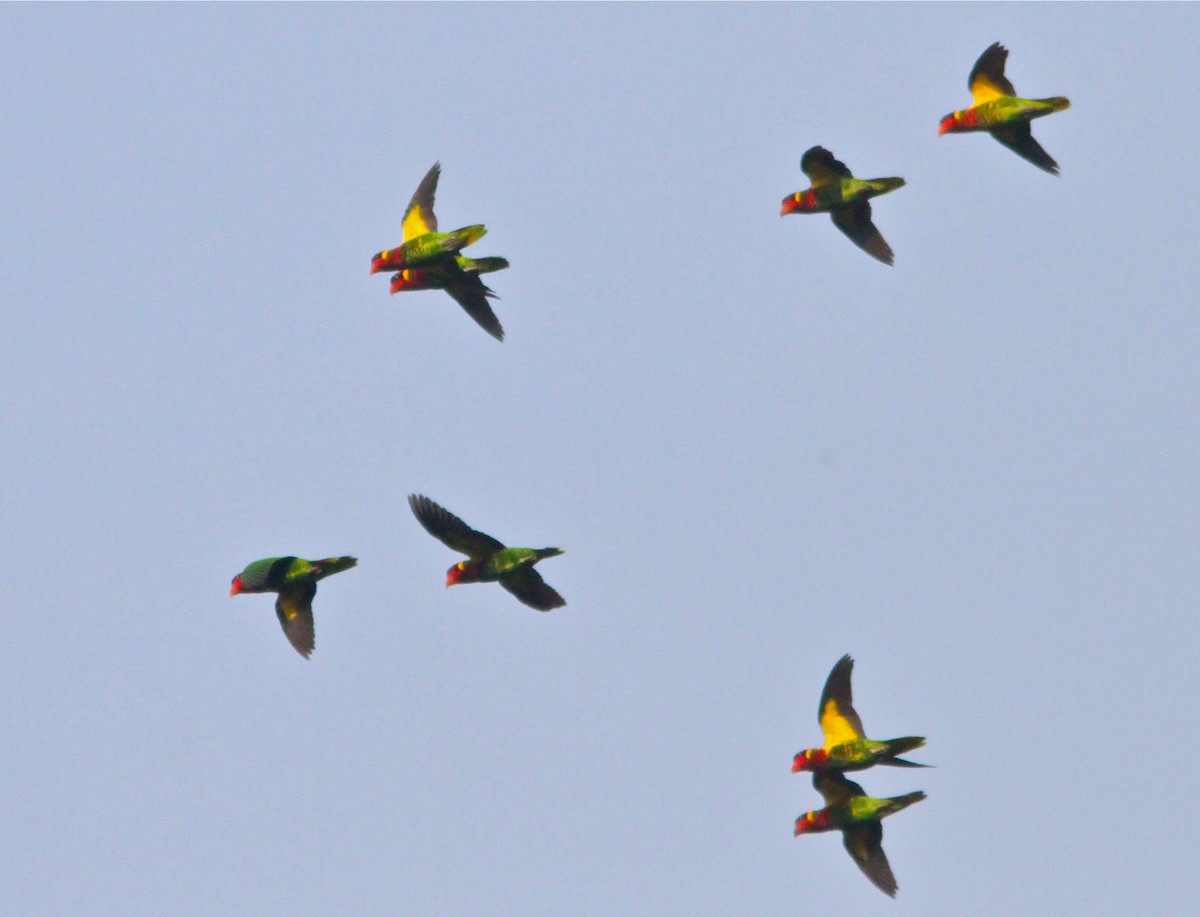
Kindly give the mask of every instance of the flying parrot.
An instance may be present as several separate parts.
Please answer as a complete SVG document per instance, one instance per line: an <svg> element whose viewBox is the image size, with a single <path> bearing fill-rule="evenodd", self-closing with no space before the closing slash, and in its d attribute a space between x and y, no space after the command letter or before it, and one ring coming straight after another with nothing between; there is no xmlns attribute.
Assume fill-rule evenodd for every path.
<svg viewBox="0 0 1200 917"><path fill-rule="evenodd" d="M882 846L882 830L881 819L925 798L926 793L918 791L895 797L881 799L867 796L858 784L835 772L817 772L813 779L814 786L823 797L827 807L801 815L795 822L794 835L841 830L845 848L862 872L885 894L894 897L898 887Z"/></svg>
<svg viewBox="0 0 1200 917"><path fill-rule="evenodd" d="M438 233L436 217L433 212L433 203L440 172L440 162L433 165L416 190L402 220L402 243L399 247L382 251L372 257L371 275L381 271L423 267L436 262L481 238L486 232L484 225L472 225L447 233Z"/></svg>
<svg viewBox="0 0 1200 917"><path fill-rule="evenodd" d="M447 571L446 586L464 583L497 582L523 603L540 611L548 611L566 605L560 595L544 581L533 565L541 560L562 554L559 548L538 549L507 547L495 538L472 529L462 520L425 496L413 494L408 497L409 505L417 519L429 533L455 551L468 555L468 560L457 563Z"/></svg>
<svg viewBox="0 0 1200 917"><path fill-rule="evenodd" d="M1054 175L1059 173L1058 165L1032 136L1029 121L1068 108L1070 104L1066 97L1056 97L1034 100L1017 97L1014 87L1004 74L1008 50L998 43L994 43L982 53L969 75L968 84L974 104L969 108L946 115L940 121L939 134L986 130L998 141L1038 167Z"/></svg>
<svg viewBox="0 0 1200 917"><path fill-rule="evenodd" d="M865 737L861 720L852 705L851 676L854 660L847 654L838 661L829 674L820 699L818 720L826 740L821 748L807 749L795 754L791 772L810 771L857 771L879 764L901 767L926 767L896 756L924 746L924 737L905 737L887 740L873 740Z"/></svg>
<svg viewBox="0 0 1200 917"><path fill-rule="evenodd" d="M405 269L392 276L390 289L391 295L402 291L438 289L445 290L483 328L499 340L503 340L504 333L501 325L487 302L487 298L497 298L493 290L483 284L478 275L507 268L510 264L502 257L471 259L456 253L453 262L445 261L436 263L424 268Z"/></svg>
<svg viewBox="0 0 1200 917"><path fill-rule="evenodd" d="M497 295L480 281L478 274L504 269L509 266L507 259L496 257L473 260L460 255L460 249L482 237L486 231L483 225L468 226L451 233L437 233L437 220L433 210L435 192L440 172L440 163L435 163L416 190L402 221L403 243L399 248L386 250L375 255L372 260L371 275L387 269L399 271L392 277L391 290L393 294L402 290L445 289L475 321L496 339L503 340L504 330L487 300Z"/></svg>
<svg viewBox="0 0 1200 917"><path fill-rule="evenodd" d="M815 146L804 153L799 166L812 183L812 187L785 197L782 202L781 217L791 213L816 213L829 212L835 225L860 248L881 262L890 265L894 262L893 252L872 221L869 199L904 186L906 180L897 177L866 180L855 179L848 168L823 147Z"/></svg>
<svg viewBox="0 0 1200 917"><path fill-rule="evenodd" d="M307 659L314 649L315 639L312 605L319 579L355 567L358 559L347 556L311 561L292 556L261 559L250 564L241 573L233 578L229 594L277 592L276 612L285 635L294 648Z"/></svg>

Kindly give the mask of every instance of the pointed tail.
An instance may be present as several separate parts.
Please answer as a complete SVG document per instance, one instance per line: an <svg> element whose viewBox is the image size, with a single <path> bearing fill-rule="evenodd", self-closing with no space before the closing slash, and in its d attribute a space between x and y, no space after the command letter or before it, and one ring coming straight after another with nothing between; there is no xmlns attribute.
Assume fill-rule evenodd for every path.
<svg viewBox="0 0 1200 917"><path fill-rule="evenodd" d="M881 764L899 767L928 767L929 765L920 764L902 759L897 756L916 749L925 746L925 737L903 737L887 740L888 748L886 754L877 762Z"/></svg>
<svg viewBox="0 0 1200 917"><path fill-rule="evenodd" d="M505 269L510 266L508 261L502 257L487 257L475 259L471 259L464 256L458 256L461 258L460 267L465 271L477 274L493 272Z"/></svg>
<svg viewBox="0 0 1200 917"><path fill-rule="evenodd" d="M903 178L897 177L888 177L890 178L871 179L871 185L877 194L884 194L904 186L906 182Z"/></svg>
<svg viewBox="0 0 1200 917"><path fill-rule="evenodd" d="M351 568L357 565L357 558L349 556L342 556L313 561L313 566L318 569L317 580Z"/></svg>
<svg viewBox="0 0 1200 917"><path fill-rule="evenodd" d="M443 252L454 252L477 241L487 233L484 225L478 224L461 228L448 234L443 244Z"/></svg>
<svg viewBox="0 0 1200 917"><path fill-rule="evenodd" d="M1036 100L1043 105L1048 106L1050 112L1055 112L1064 110L1070 107L1070 101L1065 97L1053 97Z"/></svg>
<svg viewBox="0 0 1200 917"><path fill-rule="evenodd" d="M882 818L900 811L909 806L926 798L926 794L922 791L917 791L900 796L887 799L886 804L878 810L878 817Z"/></svg>
<svg viewBox="0 0 1200 917"><path fill-rule="evenodd" d="M560 548L544 548L536 550L537 560L539 560L560 555L564 553Z"/></svg>

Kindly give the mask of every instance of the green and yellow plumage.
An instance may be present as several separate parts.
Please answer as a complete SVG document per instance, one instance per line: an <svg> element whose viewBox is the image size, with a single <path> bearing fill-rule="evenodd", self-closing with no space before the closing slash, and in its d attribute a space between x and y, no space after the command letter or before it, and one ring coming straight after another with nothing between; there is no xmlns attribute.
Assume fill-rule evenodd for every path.
<svg viewBox="0 0 1200 917"><path fill-rule="evenodd" d="M999 142L1047 172L1058 175L1058 165L1032 136L1029 121L1069 108L1070 102L1065 96L1040 99L1026 99L1017 96L1015 89L1004 73L1008 51L997 42L987 48L978 59L969 76L968 86L972 94L973 104L970 108L953 112L941 120L938 134L978 131L987 131Z"/></svg>
<svg viewBox="0 0 1200 917"><path fill-rule="evenodd" d="M446 233L438 232L433 206L440 170L440 163L435 163L421 182L413 196L402 220L402 245L377 253L372 260L371 274L384 270L425 267L477 241L486 234L486 228L479 223Z"/></svg>
<svg viewBox="0 0 1200 917"><path fill-rule="evenodd" d="M310 656L315 646L315 633L312 611L312 602L317 590L317 582L326 577L351 568L357 564L357 558L346 556L310 561L294 556L267 558L251 563L238 575L233 578L230 594L277 592L276 612L282 628L290 643L305 659Z"/></svg>
<svg viewBox="0 0 1200 917"><path fill-rule="evenodd" d="M874 740L866 737L861 720L853 705L851 678L854 661L848 654L838 660L828 676L819 702L818 719L824 738L824 745L818 749L804 749L793 758L792 773L804 770L825 771L852 771L865 769L877 764L901 767L922 767L926 766L902 759L899 755L923 746L925 742L923 737L910 736L886 740Z"/></svg>
<svg viewBox="0 0 1200 917"><path fill-rule="evenodd" d="M814 786L822 796L826 804L825 808L806 813L796 819L794 835L838 830L842 832L844 847L863 873L884 893L894 897L898 887L882 845L883 830L881 820L925 798L925 792L918 791L891 798L876 798L867 796L861 786L836 772L818 772L813 779Z"/></svg>
<svg viewBox="0 0 1200 917"><path fill-rule="evenodd" d="M491 536L473 529L459 518L425 496L409 495L409 504L416 518L429 533L452 549L468 556L468 560L457 563L448 570L446 585L477 582L497 582L525 604L540 611L548 611L566 604L560 595L544 581L534 567L539 560L563 554L559 548L537 549L507 546Z"/></svg>
<svg viewBox="0 0 1200 917"><path fill-rule="evenodd" d="M870 199L906 185L904 178L894 177L865 180L854 178L849 168L823 147L815 146L806 151L799 166L812 183L810 188L785 197L782 202L781 217L791 213L830 213L834 224L853 242L873 257L890 266L894 261L893 252L873 223Z"/></svg>

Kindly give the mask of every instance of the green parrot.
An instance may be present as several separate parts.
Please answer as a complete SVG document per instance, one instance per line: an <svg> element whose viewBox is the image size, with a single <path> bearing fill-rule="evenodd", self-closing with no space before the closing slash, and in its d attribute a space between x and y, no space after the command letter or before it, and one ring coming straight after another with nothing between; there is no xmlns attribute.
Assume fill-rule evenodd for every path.
<svg viewBox="0 0 1200 917"><path fill-rule="evenodd" d="M906 180L897 177L866 180L855 179L848 168L823 147L815 146L804 153L799 166L812 183L812 187L785 197L782 202L781 217L793 213L816 213L829 212L835 225L860 248L881 262L891 266L894 261L893 252L872 221L869 199L904 186Z"/></svg>
<svg viewBox="0 0 1200 917"><path fill-rule="evenodd" d="M394 294L400 291L438 289L444 290L482 327L497 340L503 340L504 330L487 300L489 298L498 298L492 289L483 284L478 275L508 268L509 262L500 256L474 259L456 253L453 261L444 259L423 268L401 270L391 278L390 292Z"/></svg>
<svg viewBox="0 0 1200 917"><path fill-rule="evenodd" d="M525 604L540 611L549 611L567 604L560 595L544 581L533 565L543 559L563 554L559 548L538 549L507 547L495 538L472 529L465 522L425 496L409 495L408 501L413 513L426 531L455 551L468 555L468 560L457 563L447 571L446 587L462 583L497 582Z"/></svg>
<svg viewBox="0 0 1200 917"><path fill-rule="evenodd" d="M926 798L926 793L918 791L896 797L880 799L867 796L858 784L835 772L817 772L813 779L814 786L823 797L827 807L801 815L795 822L794 835L841 830L845 848L862 872L885 894L894 897L898 887L882 846L882 819Z"/></svg>
<svg viewBox="0 0 1200 917"><path fill-rule="evenodd" d="M999 142L1040 168L1056 176L1059 172L1058 165L1032 136L1029 121L1068 108L1070 104L1066 97L1056 97L1034 100L1017 97L1014 87L1004 74L1008 50L997 42L986 49L977 61L969 76L968 85L973 97L973 107L951 113L941 119L938 136L948 133L986 130Z"/></svg>
<svg viewBox="0 0 1200 917"><path fill-rule="evenodd" d="M438 233L436 217L433 212L433 203L440 172L440 162L434 164L416 190L402 220L402 243L399 247L382 251L372 257L371 275L381 271L423 267L439 261L480 239L487 232L483 225L467 226L449 233Z"/></svg>
<svg viewBox="0 0 1200 917"><path fill-rule="evenodd" d="M233 578L229 594L277 592L276 612L285 635L294 648L305 658L310 657L315 645L315 638L312 603L320 579L356 566L357 558L347 556L311 561L293 556L267 558L250 563L241 573Z"/></svg>
<svg viewBox="0 0 1200 917"><path fill-rule="evenodd" d="M829 674L820 699L818 717L825 739L823 747L803 750L794 756L791 772L810 771L857 771L879 764L901 767L927 767L896 756L923 746L926 740L922 737L905 737L887 740L873 740L865 737L862 723L852 704L851 679L853 660L848 653L838 661Z"/></svg>

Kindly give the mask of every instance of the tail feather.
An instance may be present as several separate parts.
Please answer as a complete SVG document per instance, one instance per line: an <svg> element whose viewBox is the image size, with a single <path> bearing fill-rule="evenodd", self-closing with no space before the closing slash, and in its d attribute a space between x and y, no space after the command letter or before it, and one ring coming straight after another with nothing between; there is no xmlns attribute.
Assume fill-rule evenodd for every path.
<svg viewBox="0 0 1200 917"><path fill-rule="evenodd" d="M443 244L443 251L448 252L454 252L477 241L486 234L486 227L480 223L458 229L449 234Z"/></svg>
<svg viewBox="0 0 1200 917"><path fill-rule="evenodd" d="M357 558L350 556L341 556L314 561L312 565L318 569L318 578L322 578L354 567L357 563Z"/></svg>
<svg viewBox="0 0 1200 917"><path fill-rule="evenodd" d="M905 179L898 177L889 177L887 178L872 179L871 184L878 194L884 194L904 186L906 183Z"/></svg>
<svg viewBox="0 0 1200 917"><path fill-rule="evenodd" d="M882 818L900 811L909 806L926 798L926 794L922 791L916 791L901 796L889 798L886 805L879 811L879 817Z"/></svg>
<svg viewBox="0 0 1200 917"><path fill-rule="evenodd" d="M505 269L510 266L508 260L502 257L485 257L476 259L463 259L469 263L462 265L463 269L469 272L479 274L493 272Z"/></svg>
<svg viewBox="0 0 1200 917"><path fill-rule="evenodd" d="M539 560L560 555L565 552L558 548L545 548L536 550L537 558Z"/></svg>
<svg viewBox="0 0 1200 917"><path fill-rule="evenodd" d="M1070 101L1065 97L1052 97L1038 100L1041 104L1049 106L1052 111L1059 111L1064 110L1070 107Z"/></svg>

